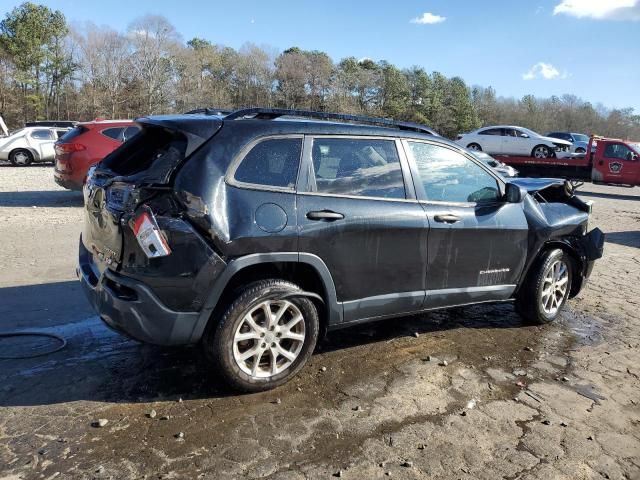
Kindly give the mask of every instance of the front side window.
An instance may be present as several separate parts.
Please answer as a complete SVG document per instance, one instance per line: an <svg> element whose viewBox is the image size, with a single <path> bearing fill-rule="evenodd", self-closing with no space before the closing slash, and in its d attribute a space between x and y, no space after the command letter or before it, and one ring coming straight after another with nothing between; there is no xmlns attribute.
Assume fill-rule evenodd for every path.
<svg viewBox="0 0 640 480"><path fill-rule="evenodd" d="M625 160L633 160L633 154L632 150L625 145L621 144L608 144L605 149L605 157L618 159Z"/></svg>
<svg viewBox="0 0 640 480"><path fill-rule="evenodd" d="M460 153L445 147L419 142L408 142L411 151L415 160L419 174L428 201L465 203L470 202L488 202L498 200L501 196L497 180L485 170Z"/></svg>
<svg viewBox="0 0 640 480"><path fill-rule="evenodd" d="M313 142L312 155L317 192L329 194L397 199L405 199L405 187L395 140L344 138L315 138Z"/></svg>
<svg viewBox="0 0 640 480"><path fill-rule="evenodd" d="M264 140L254 146L245 156L236 170L234 177L236 181L249 184L285 188L291 189L295 188L302 148L302 138L279 138Z"/></svg>
<svg viewBox="0 0 640 480"><path fill-rule="evenodd" d="M34 130L31 134L31 138L39 140L51 140L52 138L51 131L42 129L43 130Z"/></svg>

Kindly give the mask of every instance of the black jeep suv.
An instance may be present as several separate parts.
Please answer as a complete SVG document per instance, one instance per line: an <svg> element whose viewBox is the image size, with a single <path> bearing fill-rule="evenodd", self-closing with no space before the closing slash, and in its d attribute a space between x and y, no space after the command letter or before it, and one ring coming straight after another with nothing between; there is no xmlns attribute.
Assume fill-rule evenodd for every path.
<svg viewBox="0 0 640 480"><path fill-rule="evenodd" d="M201 344L217 371L234 387L247 391L265 390L286 382L301 369L325 331L368 321L461 305L514 300L518 311L529 321L552 322L568 298L578 293L591 272L594 260L602 256L603 234L597 229L587 233L590 205L580 200L565 182L550 180L505 180L460 147L419 125L372 118L300 111L254 108L228 113L144 117L137 121L142 131L90 170L84 191L85 223L79 249L79 276L90 301L108 326L144 342L166 345Z"/></svg>

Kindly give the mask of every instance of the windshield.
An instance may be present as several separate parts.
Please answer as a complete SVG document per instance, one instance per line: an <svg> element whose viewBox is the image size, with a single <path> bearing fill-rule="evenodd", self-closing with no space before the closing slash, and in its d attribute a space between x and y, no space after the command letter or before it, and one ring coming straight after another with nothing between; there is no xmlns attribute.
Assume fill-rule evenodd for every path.
<svg viewBox="0 0 640 480"><path fill-rule="evenodd" d="M574 139L574 141L579 142L587 142L589 141L589 137L587 135L581 134L572 133L572 135Z"/></svg>
<svg viewBox="0 0 640 480"><path fill-rule="evenodd" d="M517 127L519 130L527 134L531 137L540 137L541 135L533 131L523 127Z"/></svg>
<svg viewBox="0 0 640 480"><path fill-rule="evenodd" d="M640 142L636 142L638 143L632 143L628 144L636 151L636 153L640 154Z"/></svg>

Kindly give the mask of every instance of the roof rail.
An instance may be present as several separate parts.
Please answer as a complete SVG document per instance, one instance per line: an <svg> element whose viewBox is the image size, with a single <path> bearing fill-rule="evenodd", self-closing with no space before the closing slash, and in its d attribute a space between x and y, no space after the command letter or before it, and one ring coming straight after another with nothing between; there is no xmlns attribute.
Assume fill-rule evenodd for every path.
<svg viewBox="0 0 640 480"><path fill-rule="evenodd" d="M267 108L256 107L237 110L226 116L224 120L235 120L248 117L256 119L271 120L284 116L299 117L323 120L329 120L393 128L439 136L435 130L423 125L411 122L397 121L389 119L337 113L311 111L291 109Z"/></svg>
<svg viewBox="0 0 640 480"><path fill-rule="evenodd" d="M233 112L233 110L220 108L206 107L204 108L199 108L189 111L185 112L185 114L196 114L213 115L217 115L224 116L229 114Z"/></svg>

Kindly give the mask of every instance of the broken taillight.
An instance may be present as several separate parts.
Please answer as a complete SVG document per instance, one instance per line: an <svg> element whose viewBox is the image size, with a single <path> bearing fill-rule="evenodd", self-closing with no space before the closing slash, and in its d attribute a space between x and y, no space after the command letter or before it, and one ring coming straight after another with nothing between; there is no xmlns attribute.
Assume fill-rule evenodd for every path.
<svg viewBox="0 0 640 480"><path fill-rule="evenodd" d="M148 258L157 258L167 256L171 254L171 250L164 235L158 226L156 219L151 209L145 206L135 219L133 223L133 231L140 246L143 251Z"/></svg>

